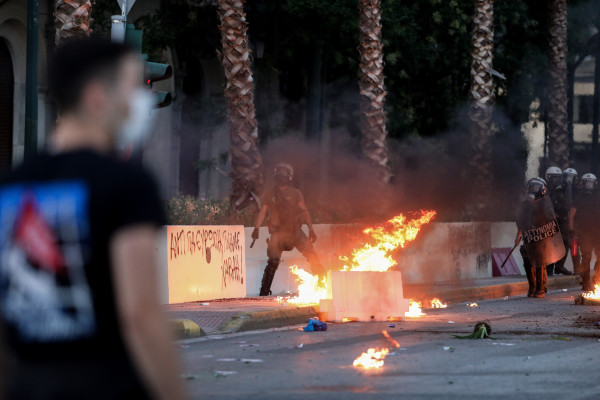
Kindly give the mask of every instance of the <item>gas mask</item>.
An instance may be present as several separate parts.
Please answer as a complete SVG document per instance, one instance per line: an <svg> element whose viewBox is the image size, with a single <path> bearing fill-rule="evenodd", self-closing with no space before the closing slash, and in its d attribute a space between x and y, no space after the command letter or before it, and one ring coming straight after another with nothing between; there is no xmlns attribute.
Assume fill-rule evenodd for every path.
<svg viewBox="0 0 600 400"><path fill-rule="evenodd" d="M134 148L138 148L142 145L150 130L154 117L152 113L154 99L150 92L142 88L138 88L129 100L129 114L127 118L121 125L116 134L116 147L121 150L130 145Z"/></svg>
<svg viewBox="0 0 600 400"><path fill-rule="evenodd" d="M527 194L529 199L533 200L541 198L546 195L547 189L545 181L540 178L533 178L528 182L527 189Z"/></svg>

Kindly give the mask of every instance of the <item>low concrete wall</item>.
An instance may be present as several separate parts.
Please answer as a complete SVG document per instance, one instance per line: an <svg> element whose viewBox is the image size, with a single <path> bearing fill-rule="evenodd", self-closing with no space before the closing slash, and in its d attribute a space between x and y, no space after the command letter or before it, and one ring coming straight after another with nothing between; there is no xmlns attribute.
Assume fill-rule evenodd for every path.
<svg viewBox="0 0 600 400"><path fill-rule="evenodd" d="M397 252L396 258L405 283L443 282L479 278L492 277L490 252L492 248L512 248L517 230L515 222L482 223L433 223L425 225L416 240ZM365 240L361 225L315 225L314 229L318 237L314 247L323 264L339 270L343 265L339 260L339 255L350 255L353 249L360 246ZM252 228L245 228L246 296L258 296L263 270L267 263L266 240L269 236L267 227L260 228L260 237L250 249ZM290 266L297 265L310 272L310 266L304 257L296 249L283 253L281 262L272 286L273 295L297 291L297 285L289 270ZM160 239L158 248L160 259L161 298L165 304L168 300L167 239L165 228ZM518 250L513 253L522 274L524 274L522 258ZM568 257L566 267L572 271L572 258Z"/></svg>

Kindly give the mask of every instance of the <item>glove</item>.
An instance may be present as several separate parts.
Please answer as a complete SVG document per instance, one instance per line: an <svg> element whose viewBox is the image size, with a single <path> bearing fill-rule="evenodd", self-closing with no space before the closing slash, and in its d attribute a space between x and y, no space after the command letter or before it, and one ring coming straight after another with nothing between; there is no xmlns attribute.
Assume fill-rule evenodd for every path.
<svg viewBox="0 0 600 400"><path fill-rule="evenodd" d="M310 229L312 230L309 230L309 240L313 243L317 240L317 236L314 231L314 230Z"/></svg>
<svg viewBox="0 0 600 400"><path fill-rule="evenodd" d="M257 240L259 237L259 229L257 228L255 228L252 233L251 236L251 237L253 240Z"/></svg>

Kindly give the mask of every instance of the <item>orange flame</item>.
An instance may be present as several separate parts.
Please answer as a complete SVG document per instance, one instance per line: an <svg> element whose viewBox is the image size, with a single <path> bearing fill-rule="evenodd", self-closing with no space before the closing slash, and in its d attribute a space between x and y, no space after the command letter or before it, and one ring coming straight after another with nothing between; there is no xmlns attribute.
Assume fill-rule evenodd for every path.
<svg viewBox="0 0 600 400"><path fill-rule="evenodd" d="M587 293L583 293L582 296L587 299L596 300L600 300L600 284L595 284L594 287L594 291L588 291Z"/></svg>
<svg viewBox="0 0 600 400"><path fill-rule="evenodd" d="M372 228L367 228L363 232L374 240L375 244L366 244L362 247L353 251L351 265L344 265L343 271L377 271L382 272L388 270L397 264L390 254L399 247L404 248L407 242L415 240L422 225L431 221L436 214L436 211L421 211L421 216L417 219L412 220L407 222L406 217L402 214L391 219L383 226ZM347 261L347 258L339 258L343 261Z"/></svg>
<svg viewBox="0 0 600 400"><path fill-rule="evenodd" d="M420 317L426 315L426 314L422 312L421 306L421 302L413 301L415 300L410 299L409 302L409 311L405 313L405 317Z"/></svg>
<svg viewBox="0 0 600 400"><path fill-rule="evenodd" d="M447 308L447 304L446 303L442 303L440 299L436 298L435 298L431 300L431 308Z"/></svg>
<svg viewBox="0 0 600 400"><path fill-rule="evenodd" d="M318 276L314 275L295 265L290 266L290 272L295 275L295 278L298 283L299 296L288 298L278 297L276 301L285 302L296 304L317 304L322 299L326 298L327 293L326 278L322 278L320 282Z"/></svg>
<svg viewBox="0 0 600 400"><path fill-rule="evenodd" d="M378 351L374 348L369 348L366 353L362 353L358 358L353 361L353 366L357 367L361 367L367 369L377 369L383 366L385 357L389 353L389 349L385 348Z"/></svg>
<svg viewBox="0 0 600 400"><path fill-rule="evenodd" d="M391 219L383 226L372 228L368 228L363 231L375 244L366 244L360 248L353 251L352 256L351 266L344 265L343 271L386 271L396 264L390 253L400 247L404 248L407 243L415 240L422 225L431 221L436 214L436 211L421 211L421 217L408 221L405 216L401 214ZM325 299L327 294L327 286L326 277L319 281L318 277L294 265L290 267L290 271L296 276L296 280L299 284L298 289L299 295L295 297L278 297L276 301L298 304L317 304L321 299ZM343 261L349 261L348 257L339 257Z"/></svg>

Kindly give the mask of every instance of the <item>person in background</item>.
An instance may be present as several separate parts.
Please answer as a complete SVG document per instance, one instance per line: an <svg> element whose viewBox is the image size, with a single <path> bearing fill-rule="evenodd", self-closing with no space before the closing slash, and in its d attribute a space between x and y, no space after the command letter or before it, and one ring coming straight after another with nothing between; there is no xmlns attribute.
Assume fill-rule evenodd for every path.
<svg viewBox="0 0 600 400"><path fill-rule="evenodd" d="M544 298L547 290L547 266L561 259L565 255L565 250L551 200L547 194L547 186L545 180L538 177L530 180L527 185L527 195L520 205L517 216L517 226L518 230L515 240L515 247L523 240L524 244L520 248L524 263L524 267L529 285L528 297Z"/></svg>
<svg viewBox="0 0 600 400"><path fill-rule="evenodd" d="M568 252L570 247L569 232L569 206L568 201L567 186L563 172L560 168L554 166L547 169L545 175L545 180L548 186L548 195L552 201L554 211L556 215L565 249L567 249L565 256L555 263L551 264L547 267L547 272L550 277L555 274L572 275L572 272L566 269L564 265L566 261Z"/></svg>
<svg viewBox="0 0 600 400"><path fill-rule="evenodd" d="M326 272L323 268L312 246L317 238L313 228L308 210L304 202L304 198L301 192L291 186L294 172L292 167L285 163L279 163L274 170L274 185L264 193L261 199L261 207L252 236L253 241L259 238L259 229L267 217L270 236L267 250L268 262L263 274L260 291L260 296L266 296L272 294L270 290L275 273L279 265L283 251L290 251L296 248L306 257L311 266L312 273L323 277ZM301 228L303 220L307 225L309 232L308 238Z"/></svg>
<svg viewBox="0 0 600 400"><path fill-rule="evenodd" d="M5 399L183 399L185 395L170 331L158 299L155 247L157 228L164 223L162 207L154 180L141 167L117 161L117 149L140 143L149 125L153 98L142 86L143 66L138 56L127 46L97 39L76 39L58 48L49 69L50 90L60 112L51 147L18 167L0 182L0 324L3 328L1 360L5 365L0 384Z"/></svg>
<svg viewBox="0 0 600 400"><path fill-rule="evenodd" d="M600 252L600 215L598 215L598 211L600 204L598 193L598 181L596 176L590 173L586 173L581 177L579 193L575 199L570 214L570 224L571 228L575 233L580 248L581 260L579 271L576 271L581 275L582 281L582 290L586 291L593 290L593 286L590 277L591 260L593 251L595 251L597 259ZM594 268L595 276L597 272L598 261L596 261ZM593 279L597 282L598 279L596 275Z"/></svg>

